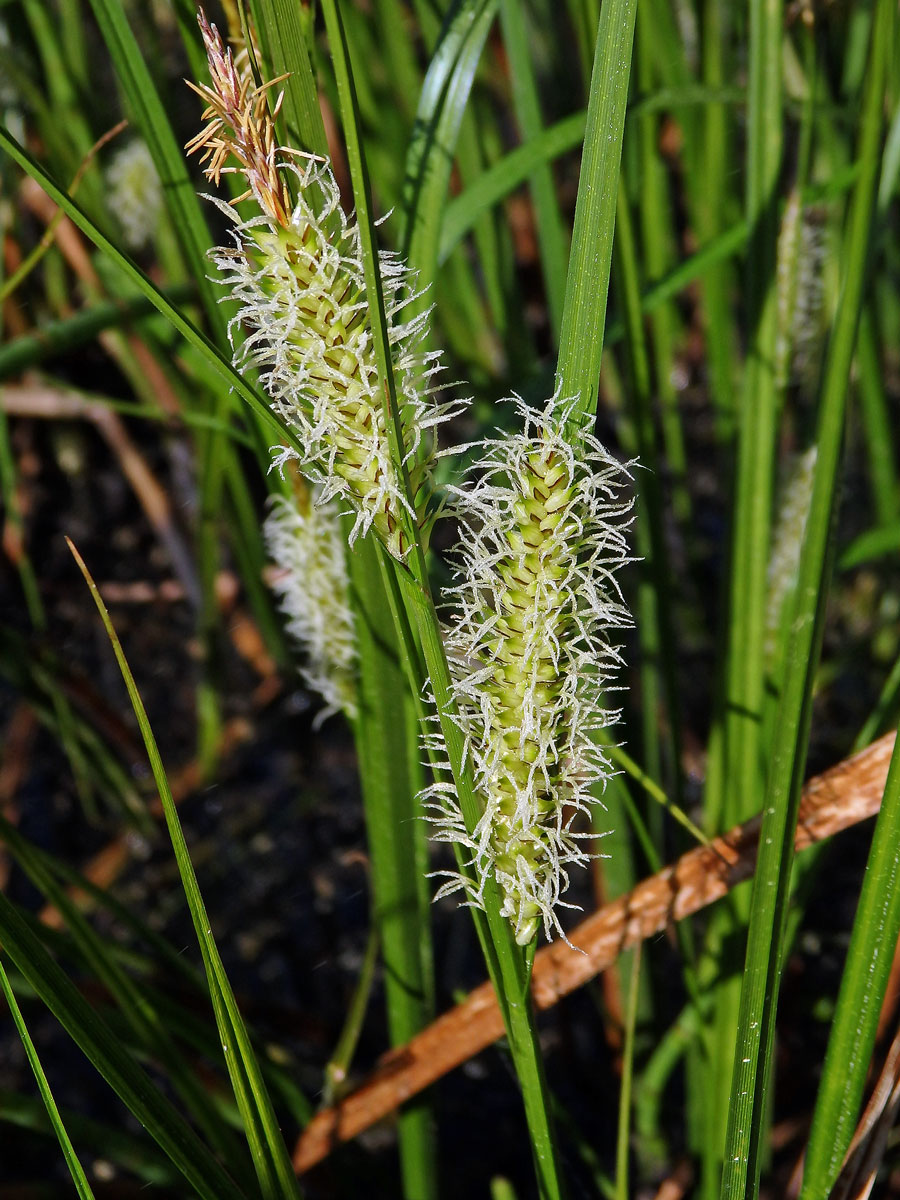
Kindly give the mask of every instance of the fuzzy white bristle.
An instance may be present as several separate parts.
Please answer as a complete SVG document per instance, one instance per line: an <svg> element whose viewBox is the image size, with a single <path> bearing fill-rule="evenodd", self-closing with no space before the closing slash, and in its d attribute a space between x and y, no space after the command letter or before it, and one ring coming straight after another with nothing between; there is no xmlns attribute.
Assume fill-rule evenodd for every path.
<svg viewBox="0 0 900 1200"><path fill-rule="evenodd" d="M461 843L469 851L477 885L453 873L438 895L464 888L470 903L480 904L486 879L495 878L503 897L503 909L522 944L530 941L541 922L548 937L562 932L557 912L568 884L568 868L590 861L583 839L592 835L576 831L578 814L587 813L614 770L595 735L618 718L604 703L622 662L609 634L632 624L614 574L630 558L625 536L631 502L621 495L628 471L590 434L573 446L565 432L570 407L552 399L538 414L516 399L524 431L484 442L476 477L467 488L451 488L460 525L459 570L450 597L455 615L446 639L460 723L484 809L476 829L468 831L452 787L435 785L427 795L439 839Z"/></svg>
<svg viewBox="0 0 900 1200"><path fill-rule="evenodd" d="M357 648L354 617L349 601L349 583L340 517L334 505L323 502L319 492L301 511L297 504L282 497L274 498L263 528L266 547L277 568L270 584L280 599L282 612L288 617L286 629L304 651L306 661L301 671L306 684L324 699L326 707L318 716L318 721L339 710L353 718L357 713Z"/></svg>

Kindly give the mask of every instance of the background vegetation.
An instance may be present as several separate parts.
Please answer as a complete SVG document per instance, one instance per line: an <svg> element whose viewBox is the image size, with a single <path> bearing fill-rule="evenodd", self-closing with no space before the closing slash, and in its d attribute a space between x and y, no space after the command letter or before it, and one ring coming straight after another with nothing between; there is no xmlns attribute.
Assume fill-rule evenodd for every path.
<svg viewBox="0 0 900 1200"><path fill-rule="evenodd" d="M431 907L426 872L452 863L445 850L427 849L415 798L424 781L416 735L420 657L435 681L441 644L403 569L392 574L367 538L350 558L359 617L363 718L318 725L267 580L262 527L267 492L284 490L267 448L284 437L255 384L230 368L229 315L205 257L226 226L181 147L200 129L200 104L181 80L208 78L192 3L179 0L6 0L0 4L0 299L0 475L3 503L0 980L9 1014L0 1042L0 1195L197 1196L590 1196L888 1195L900 1191L896 1144L900 774L888 741L845 763L895 726L900 712L900 490L897 472L900 60L891 0L851 5L700 0L352 0L257 0L209 12L222 28L256 28L263 79L286 73L280 131L290 145L329 155L348 207L358 210L371 282L376 238L411 263L433 309L431 338L474 403L453 429L461 445L515 418L503 395L542 404L556 387L592 414L603 442L635 470L634 552L622 586L633 615L614 778L594 814L604 856L571 889L595 924L570 914L571 940L535 960L539 1022L524 1001L530 967L492 911L476 926L450 901ZM357 1088L389 1046L401 1047L359 1129L389 1116L346 1146L328 1116L376 1093ZM500 996L492 1017L478 997L443 1025L430 1023L487 976ZM441 526L425 570L438 598L449 577ZM612 902L676 859L680 868L630 896L631 925ZM435 1084L404 1105L404 1069L440 1062L415 1085ZM755 832L701 844L763 813L754 882ZM795 859L801 781L840 764L805 794ZM440 483L456 480L463 461L445 459ZM877 811L878 823L823 839Z"/></svg>

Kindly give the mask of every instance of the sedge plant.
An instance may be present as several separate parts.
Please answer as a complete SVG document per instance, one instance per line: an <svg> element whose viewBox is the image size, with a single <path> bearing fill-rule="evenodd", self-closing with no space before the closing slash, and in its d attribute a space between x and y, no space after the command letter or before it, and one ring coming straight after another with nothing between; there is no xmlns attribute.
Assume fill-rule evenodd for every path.
<svg viewBox="0 0 900 1200"><path fill-rule="evenodd" d="M823 905L823 850L794 861L794 827L805 764L836 762L898 719L896 371L900 94L890 0L857 6L529 0L357 1L223 0L198 20L188 1L9 0L0 7L1 220L0 471L11 598L0 619L0 675L21 703L4 729L0 836L13 867L0 901L3 993L39 1085L0 1092L0 1117L39 1138L55 1135L80 1195L103 1194L103 1172L210 1200L297 1195L287 1139L328 1122L334 1191L433 1200L492 1179L496 1194L625 1196L675 1180L708 1200L786 1190L791 1174L806 1200L880 1184L877 1137L844 1160L892 1012L889 976L897 934L897 761L870 846L831 859ZM326 929L325 972L341 961L347 1001L314 1013L317 977L298 949L300 1057L229 981L227 939L204 874L247 853L241 837L205 860L175 814L182 779L228 784L216 764L265 726L267 747L285 727L309 764L358 761L365 855L346 856L367 889L364 935L351 948L328 903L356 912L333 863L318 862L302 940ZM204 970L158 929L153 905L68 864L25 801L5 803L23 755L22 709L63 748L86 826L116 823L112 872L153 830L153 795L131 751L52 643L62 615L47 502L60 478L77 501L79 547L101 581L94 593L128 686L169 831ZM764 818L756 880L689 923L681 918L680 865L667 874L674 933L620 959L540 1037L529 989L539 953L538 1002L550 1004L570 962L589 966L609 911L584 922L568 907L626 903L629 941L640 928L641 878L754 814ZM513 1085L486 1058L458 1086L473 1103L404 1090L396 1130L399 1166L372 1141L342 1152L343 1119L372 1099L356 1082L387 1042L397 1054L375 1079L406 1088L420 1048L455 1026L435 1014L479 970L467 920L447 898L467 907L502 1019ZM191 629L198 760L170 783L106 606L140 604L113 612L161 736L175 704L157 704L135 631ZM39 1006L45 1004L141 1124L74 1108ZM109 535L124 492L159 544L133 575L172 568L151 602L127 572L129 538ZM304 782L291 820L303 836L357 810L343 796L318 810ZM264 678L230 712L228 643ZM87 522L102 432L104 537ZM841 950L861 875L862 849L870 855L845 967ZM157 620L168 603L185 605L189 622ZM269 720L279 686L290 721ZM296 866L285 894L313 886ZM326 1063L325 1112L312 1117Z"/></svg>

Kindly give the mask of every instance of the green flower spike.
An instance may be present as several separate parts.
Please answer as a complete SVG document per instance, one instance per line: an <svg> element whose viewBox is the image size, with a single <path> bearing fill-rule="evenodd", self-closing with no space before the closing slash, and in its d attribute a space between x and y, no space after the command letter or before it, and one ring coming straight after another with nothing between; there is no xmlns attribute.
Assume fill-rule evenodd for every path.
<svg viewBox="0 0 900 1200"><path fill-rule="evenodd" d="M485 442L476 480L466 489L452 489L461 528L458 580L451 592L456 616L447 639L460 722L485 810L473 833L468 832L451 784L435 783L429 794L438 839L460 842L470 852L476 883L453 873L437 896L464 888L468 902L481 907L485 882L493 877L503 896L502 910L523 946L532 940L541 922L549 939L555 931L564 936L557 914L568 883L567 867L590 861L575 819L596 802L593 792L615 772L594 735L618 717L602 704L622 660L608 633L631 625L614 572L629 559L625 533L631 502L620 495L627 471L589 434L578 447L570 444L565 433L569 407L553 399L540 414L515 401L524 421L524 432Z"/></svg>
<svg viewBox="0 0 900 1200"><path fill-rule="evenodd" d="M215 26L200 18L213 86L192 86L207 102L206 127L188 146L188 152L202 150L207 176L217 184L223 171L240 171L249 187L241 199L255 198L261 214L244 222L233 204L215 201L234 223L235 249L220 248L211 253L223 283L240 305L236 320L247 336L236 354L236 367L258 369L273 408L295 432L305 451L299 468L320 486L319 500L345 500L357 515L350 540L373 527L392 554L402 560L409 549L401 515L405 509L425 532L431 521L432 476L437 427L461 406L435 404L433 377L440 371L439 354L420 350L429 315L426 311L403 323L402 312L416 298L409 271L394 255L382 253L381 268L410 492L408 498L392 459L383 413L364 278L358 226L344 214L333 173L326 162L277 147L267 95L278 79L257 88L250 78L239 73ZM280 448L274 465L299 457L294 451ZM292 176L298 196L293 203L287 181ZM233 157L237 167L224 166Z"/></svg>
<svg viewBox="0 0 900 1200"><path fill-rule="evenodd" d="M269 583L280 599L282 610L288 618L287 630L306 654L306 665L300 670L306 684L323 698L327 707L317 716L317 724L336 711L343 711L350 719L357 715L357 648L354 618L349 601L349 584L340 516L334 504L323 504L304 488L295 501L276 496L263 528L267 549L275 564Z"/></svg>

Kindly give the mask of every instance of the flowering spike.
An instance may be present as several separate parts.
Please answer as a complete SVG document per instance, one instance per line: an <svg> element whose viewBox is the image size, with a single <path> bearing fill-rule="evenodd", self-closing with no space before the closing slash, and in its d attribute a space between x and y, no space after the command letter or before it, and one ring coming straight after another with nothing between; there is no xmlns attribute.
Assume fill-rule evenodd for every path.
<svg viewBox="0 0 900 1200"><path fill-rule="evenodd" d="M154 237L163 208L163 201L161 184L147 144L140 140L134 140L117 151L105 172L109 196L109 206L121 225L126 243L132 249L139 250L145 247Z"/></svg>
<svg viewBox="0 0 900 1200"><path fill-rule="evenodd" d="M306 652L307 663L301 672L306 683L323 697L327 706L316 719L320 722L333 712L342 711L352 719L357 715L356 642L354 617L349 601L349 582L339 515L333 505L315 503L315 497L306 493L292 502L280 496L274 499L263 529L267 549L277 568L269 580L288 619L287 631Z"/></svg>
<svg viewBox="0 0 900 1200"><path fill-rule="evenodd" d="M226 49L216 26L208 21L201 9L198 18L207 54L212 85L187 83L208 104L201 118L209 124L186 145L187 154L202 151L201 158L207 178L218 187L222 171L234 170L224 165L233 155L246 177L252 193L268 216L280 226L287 227L291 205L289 191L279 171L273 116L269 113L267 92L283 80L283 76L257 88L249 70L239 71L230 48ZM280 103L280 97L275 106L275 116Z"/></svg>
<svg viewBox="0 0 900 1200"><path fill-rule="evenodd" d="M765 619L765 654L770 666L774 659L780 625L783 619L785 605L793 594L812 494L818 447L814 445L793 460L780 497L772 539L772 545L768 568L768 592Z"/></svg>
<svg viewBox="0 0 900 1200"><path fill-rule="evenodd" d="M778 313L778 333L775 351L775 377L779 389L794 383L808 383L810 374L819 365L816 350L821 339L822 327L821 319L824 296L824 266L827 248L824 231L814 210L802 206L798 189L794 188L789 196L780 228L777 251L776 294Z"/></svg>
<svg viewBox="0 0 900 1200"><path fill-rule="evenodd" d="M237 70L216 29L200 16L213 85L195 88L208 102L209 126L189 144L189 150L204 150L207 175L217 183L229 155L234 155L263 214L242 222L233 204L218 203L234 223L235 249L219 248L211 254L240 310L234 320L248 335L234 357L236 367L258 369L274 410L296 431L305 451L301 469L321 485L321 501L337 497L349 503L357 515L350 540L373 527L392 554L401 560L408 552L407 517L425 531L429 526L436 430L457 408L432 402L433 377L440 369L438 353L420 350L428 319L427 311L403 322L403 310L417 298L408 269L393 255L382 253L380 263L394 369L396 374L408 493L392 459L385 425L366 291L358 225L344 215L334 175L326 162L277 148L266 94L273 83L258 88ZM285 177L294 175L299 197L291 209ZM284 448L275 460L278 467L298 455Z"/></svg>
<svg viewBox="0 0 900 1200"><path fill-rule="evenodd" d="M485 881L493 876L503 895L502 911L513 925L518 943L528 944L542 922L547 936L562 931L556 910L568 885L567 867L589 861L573 821L593 803L592 789L614 773L594 734L615 721L618 714L602 708L602 698L621 662L618 650L608 640L608 631L631 626L614 574L629 559L624 533L630 502L619 497L626 470L589 434L575 447L564 435L571 408L554 399L537 415L517 399L524 432L485 442L477 478L467 490L452 488L461 527L458 580L451 592L457 616L446 639L460 724L485 811L470 834L452 790L439 783L429 792L439 838L460 842L470 850L477 886L454 874L438 895L465 888L470 902L480 906Z"/></svg>

